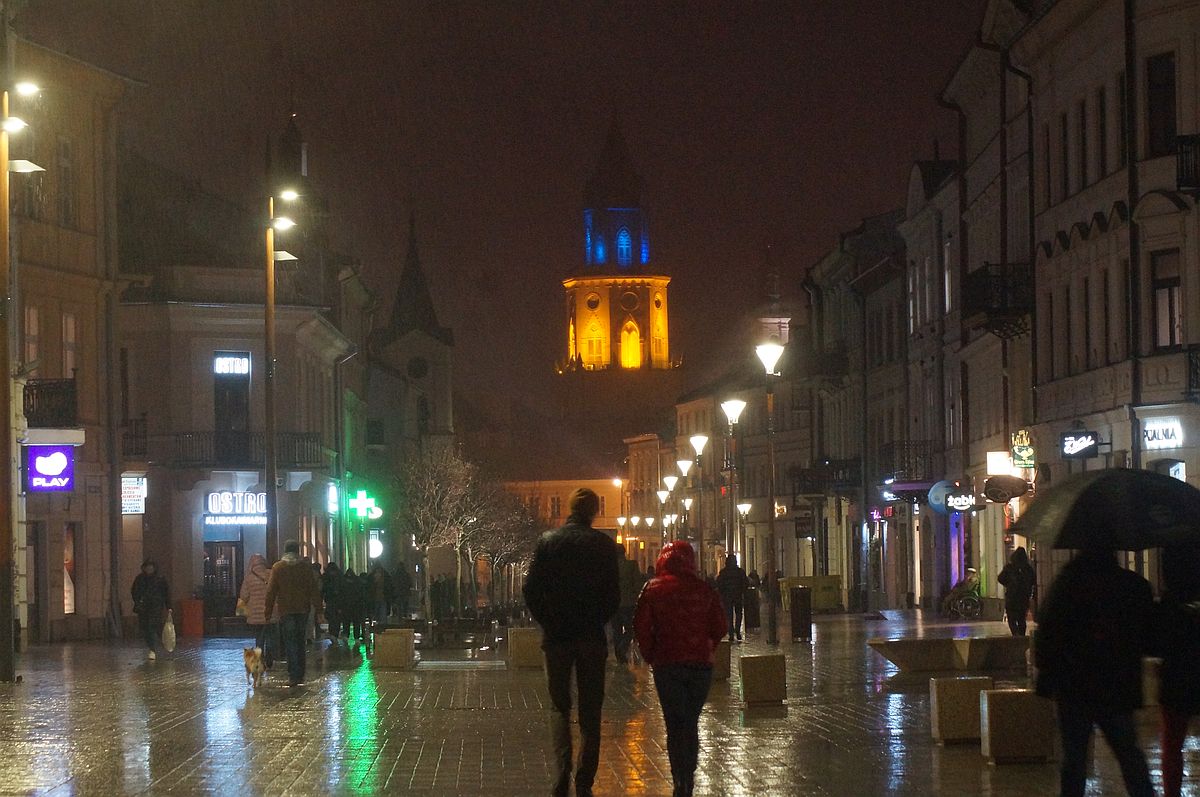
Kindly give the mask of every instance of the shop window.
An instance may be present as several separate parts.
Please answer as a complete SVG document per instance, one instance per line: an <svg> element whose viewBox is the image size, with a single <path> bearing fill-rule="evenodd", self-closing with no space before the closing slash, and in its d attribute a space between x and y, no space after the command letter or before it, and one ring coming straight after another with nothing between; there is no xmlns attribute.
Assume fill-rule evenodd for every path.
<svg viewBox="0 0 1200 797"><path fill-rule="evenodd" d="M1157 349L1169 349L1182 345L1182 321L1180 275L1180 260L1179 249L1151 253L1151 265L1154 303L1155 345Z"/></svg>
<svg viewBox="0 0 1200 797"><path fill-rule="evenodd" d="M77 523L66 523L64 527L63 550L63 588L64 614L71 615L76 613L76 551Z"/></svg>

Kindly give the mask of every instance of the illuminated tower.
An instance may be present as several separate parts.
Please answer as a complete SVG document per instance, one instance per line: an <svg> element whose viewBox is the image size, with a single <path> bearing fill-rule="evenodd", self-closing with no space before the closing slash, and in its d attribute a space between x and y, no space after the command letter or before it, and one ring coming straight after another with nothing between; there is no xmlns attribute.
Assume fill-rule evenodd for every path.
<svg viewBox="0 0 1200 797"><path fill-rule="evenodd" d="M559 371L599 371L616 368L664 370L674 368L668 338L668 276L656 274L652 264L649 234L641 202L641 180L632 167L621 131L614 121L594 173L586 185L583 210L584 238L583 268L576 275L563 280L566 297L566 358L559 363Z"/></svg>

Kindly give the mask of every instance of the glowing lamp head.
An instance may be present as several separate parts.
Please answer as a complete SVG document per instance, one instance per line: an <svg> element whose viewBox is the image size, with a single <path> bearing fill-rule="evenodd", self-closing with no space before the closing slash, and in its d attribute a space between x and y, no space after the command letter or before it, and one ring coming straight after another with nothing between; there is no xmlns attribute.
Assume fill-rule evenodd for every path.
<svg viewBox="0 0 1200 797"><path fill-rule="evenodd" d="M690 511L691 507L693 503L694 499L690 498L684 498L682 501L685 511Z"/></svg>
<svg viewBox="0 0 1200 797"><path fill-rule="evenodd" d="M374 559L379 558L383 552L383 544L379 539L373 538L368 541L368 554L369 558Z"/></svg>
<svg viewBox="0 0 1200 797"><path fill-rule="evenodd" d="M756 348L756 353L764 367L765 371L768 375L773 375L777 373L775 369L778 362L784 351L784 346L777 342L773 341L758 345Z"/></svg>
<svg viewBox="0 0 1200 797"><path fill-rule="evenodd" d="M673 491L678 481L679 477L673 475L663 476L663 482L666 487L668 491Z"/></svg>
<svg viewBox="0 0 1200 797"><path fill-rule="evenodd" d="M665 490L658 490L656 493L660 501L660 503L665 504L670 495L670 491L663 489Z"/></svg>
<svg viewBox="0 0 1200 797"><path fill-rule="evenodd" d="M14 86L15 93L23 97L30 97L35 96L40 93L40 88L36 83L29 81L19 81Z"/></svg>
<svg viewBox="0 0 1200 797"><path fill-rule="evenodd" d="M276 230L281 231L289 230L296 226L295 221L290 218L281 216L272 220L272 225Z"/></svg>
<svg viewBox="0 0 1200 797"><path fill-rule="evenodd" d="M748 502L745 502L737 504L737 509L740 514L744 517L748 514L752 506L752 504Z"/></svg>
<svg viewBox="0 0 1200 797"><path fill-rule="evenodd" d="M3 121L2 127L4 131L13 134L17 133L24 129L28 126L26 122L18 117L11 116Z"/></svg>
<svg viewBox="0 0 1200 797"><path fill-rule="evenodd" d="M722 402L721 407L727 418L730 425L737 424L741 414L746 406L746 402L739 399L730 399Z"/></svg>
<svg viewBox="0 0 1200 797"><path fill-rule="evenodd" d="M619 527L623 529L626 524L628 519L624 516L619 516L615 519Z"/></svg>
<svg viewBox="0 0 1200 797"><path fill-rule="evenodd" d="M653 527L655 520L653 517L648 517L644 519L647 526L648 527Z"/></svg>
<svg viewBox="0 0 1200 797"><path fill-rule="evenodd" d="M693 463L691 459L680 459L676 463L683 477L686 477Z"/></svg>
<svg viewBox="0 0 1200 797"><path fill-rule="evenodd" d="M295 189L285 189L279 192L279 199L289 202L296 201L300 195Z"/></svg>
<svg viewBox="0 0 1200 797"><path fill-rule="evenodd" d="M639 524L641 520L640 516L635 515L630 518L631 523L635 528Z"/></svg>
<svg viewBox="0 0 1200 797"><path fill-rule="evenodd" d="M694 449L697 456L700 456L708 442L708 436L701 434L697 434L690 437L690 442Z"/></svg>
<svg viewBox="0 0 1200 797"><path fill-rule="evenodd" d="M623 486L623 480L619 478L613 478L612 483L613 486L619 488Z"/></svg>

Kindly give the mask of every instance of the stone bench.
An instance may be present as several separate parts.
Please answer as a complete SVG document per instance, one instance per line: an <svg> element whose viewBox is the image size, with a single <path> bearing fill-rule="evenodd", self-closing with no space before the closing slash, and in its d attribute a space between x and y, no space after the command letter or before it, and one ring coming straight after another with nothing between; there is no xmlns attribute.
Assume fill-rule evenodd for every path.
<svg viewBox="0 0 1200 797"><path fill-rule="evenodd" d="M901 638L868 640L869 646L904 672L922 672L1011 670L1025 668L1030 637L991 636L966 638Z"/></svg>
<svg viewBox="0 0 1200 797"><path fill-rule="evenodd" d="M1056 734L1055 710L1052 701L1038 696L1030 689L983 690L979 697L981 752L992 764L1046 761L1053 757Z"/></svg>
<svg viewBox="0 0 1200 797"><path fill-rule="evenodd" d="M509 628L508 633L507 664L509 668L540 668L544 666L544 657L541 649L542 635L540 629L533 627Z"/></svg>
<svg viewBox="0 0 1200 797"><path fill-rule="evenodd" d="M415 639L413 629L394 629L376 633L374 637L374 651L372 659L372 665L377 668L393 668L408 669L413 667L415 659Z"/></svg>
<svg viewBox="0 0 1200 797"><path fill-rule="evenodd" d="M742 699L746 704L764 704L781 703L786 697L786 662L783 654L770 654L739 657Z"/></svg>
<svg viewBox="0 0 1200 797"><path fill-rule="evenodd" d="M941 744L963 741L975 741L981 738L981 710L980 693L993 688L994 684L992 677L949 677L930 679L931 736Z"/></svg>

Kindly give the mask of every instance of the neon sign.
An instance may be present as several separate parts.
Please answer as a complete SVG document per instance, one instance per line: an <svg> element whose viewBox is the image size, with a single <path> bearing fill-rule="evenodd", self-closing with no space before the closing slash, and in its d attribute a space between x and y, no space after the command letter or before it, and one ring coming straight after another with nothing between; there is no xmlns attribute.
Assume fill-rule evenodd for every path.
<svg viewBox="0 0 1200 797"><path fill-rule="evenodd" d="M250 358L248 354L220 354L213 357L213 373L221 375L248 375L250 371Z"/></svg>
<svg viewBox="0 0 1200 797"><path fill-rule="evenodd" d="M949 493L946 497L945 502L947 507L954 511L966 511L972 508L975 504L975 498L973 494L969 493Z"/></svg>
<svg viewBox="0 0 1200 797"><path fill-rule="evenodd" d="M1176 448L1182 446L1184 441L1182 425L1178 418L1159 418L1144 420L1142 433L1144 446L1146 450Z"/></svg>
<svg viewBox="0 0 1200 797"><path fill-rule="evenodd" d="M348 501L348 506L355 511L357 517L365 519L377 519L383 516L383 511L381 507L377 506L375 499L368 496L366 490L358 490L355 499Z"/></svg>
<svg viewBox="0 0 1200 797"><path fill-rule="evenodd" d="M204 519L204 525L267 525L267 505L265 492L248 492L220 491L207 494L207 514Z"/></svg>
<svg viewBox="0 0 1200 797"><path fill-rule="evenodd" d="M27 489L31 492L71 492L74 487L74 448L69 445L34 445L26 447Z"/></svg>
<svg viewBox="0 0 1200 797"><path fill-rule="evenodd" d="M1060 448L1063 458L1072 459L1081 459L1092 458L1097 455L1099 442L1097 433L1090 431L1077 431L1062 434L1060 440Z"/></svg>

